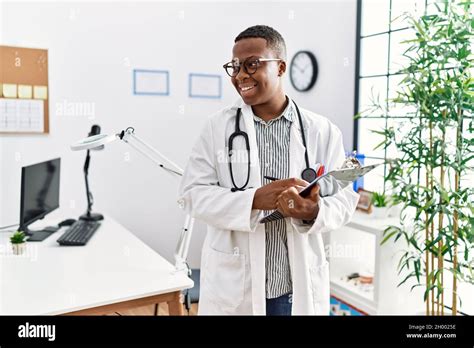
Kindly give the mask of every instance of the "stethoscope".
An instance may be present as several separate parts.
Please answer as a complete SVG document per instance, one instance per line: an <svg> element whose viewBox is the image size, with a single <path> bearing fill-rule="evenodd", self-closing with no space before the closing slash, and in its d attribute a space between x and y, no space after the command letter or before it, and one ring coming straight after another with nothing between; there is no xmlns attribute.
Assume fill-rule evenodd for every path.
<svg viewBox="0 0 474 348"><path fill-rule="evenodd" d="M232 182L234 187L230 190L233 192L246 190L245 189L249 182L250 178L250 145L249 141L248 134L240 129L241 108L238 108L236 113L235 130L229 137L228 144L229 165L229 169ZM237 136L242 136L244 139L248 158L247 165L247 176L245 184L243 186L239 187L236 185L233 174L231 157L233 153L233 142ZM302 179L308 182L311 182L315 180L317 176L317 171L310 167L308 154L306 142L302 120L301 114L297 105L293 102L296 109L301 130L302 141L305 148L305 156L306 168L302 171L301 176Z"/></svg>

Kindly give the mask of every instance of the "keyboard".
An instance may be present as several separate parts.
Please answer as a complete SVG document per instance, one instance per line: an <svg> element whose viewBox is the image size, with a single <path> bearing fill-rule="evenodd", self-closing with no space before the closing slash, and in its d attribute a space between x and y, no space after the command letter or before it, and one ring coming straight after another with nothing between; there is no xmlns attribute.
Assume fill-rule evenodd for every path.
<svg viewBox="0 0 474 348"><path fill-rule="evenodd" d="M75 246L81 246L86 245L100 225L99 222L92 221L78 220L69 227L64 233L57 241L60 245Z"/></svg>

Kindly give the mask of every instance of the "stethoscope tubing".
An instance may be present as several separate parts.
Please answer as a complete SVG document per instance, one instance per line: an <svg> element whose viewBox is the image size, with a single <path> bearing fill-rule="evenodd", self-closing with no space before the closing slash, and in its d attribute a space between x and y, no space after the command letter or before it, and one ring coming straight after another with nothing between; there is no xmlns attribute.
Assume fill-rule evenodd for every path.
<svg viewBox="0 0 474 348"><path fill-rule="evenodd" d="M236 114L235 130L229 137L228 144L229 168L231 179L233 185L232 192L245 190L249 182L250 178L250 158L251 160L250 146L248 134L240 129L241 108L238 108ZM244 139L248 157L247 166L247 177L244 185L240 187L236 185L233 173L232 166L233 145L234 139L239 136L242 136ZM294 101L293 103L296 109L301 130L302 141L305 149L305 157L306 167L303 171L301 175L304 180L311 182L317 177L317 173L314 169L310 167L309 163L309 159L306 141L302 119L300 111L296 103Z"/></svg>

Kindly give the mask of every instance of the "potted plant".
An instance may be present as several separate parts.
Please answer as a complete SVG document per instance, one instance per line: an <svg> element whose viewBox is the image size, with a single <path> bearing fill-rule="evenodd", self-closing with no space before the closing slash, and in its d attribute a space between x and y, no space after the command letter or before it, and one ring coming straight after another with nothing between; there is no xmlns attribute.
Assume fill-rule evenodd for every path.
<svg viewBox="0 0 474 348"><path fill-rule="evenodd" d="M405 199L401 198L399 195L393 194L392 195L388 197L387 202L388 200L388 217L396 217L396 218L400 217L401 212L404 205Z"/></svg>
<svg viewBox="0 0 474 348"><path fill-rule="evenodd" d="M372 215L377 219L381 219L386 218L388 214L387 205L387 198L385 194L383 193L373 192L372 197L372 202L373 206L372 211Z"/></svg>
<svg viewBox="0 0 474 348"><path fill-rule="evenodd" d="M26 241L25 239L26 237L24 233L25 232L17 231L10 237L11 245L12 243L13 254L18 255L23 254L26 249Z"/></svg>

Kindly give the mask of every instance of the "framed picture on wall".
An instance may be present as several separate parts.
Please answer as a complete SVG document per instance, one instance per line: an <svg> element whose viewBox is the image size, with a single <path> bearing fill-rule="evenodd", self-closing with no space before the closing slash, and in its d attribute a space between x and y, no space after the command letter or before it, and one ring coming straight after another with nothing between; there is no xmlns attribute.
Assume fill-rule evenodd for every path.
<svg viewBox="0 0 474 348"><path fill-rule="evenodd" d="M367 213L371 213L372 209L372 194L374 194L370 191L365 190L362 188L358 188L358 192L360 196L357 206L357 209L363 211Z"/></svg>

